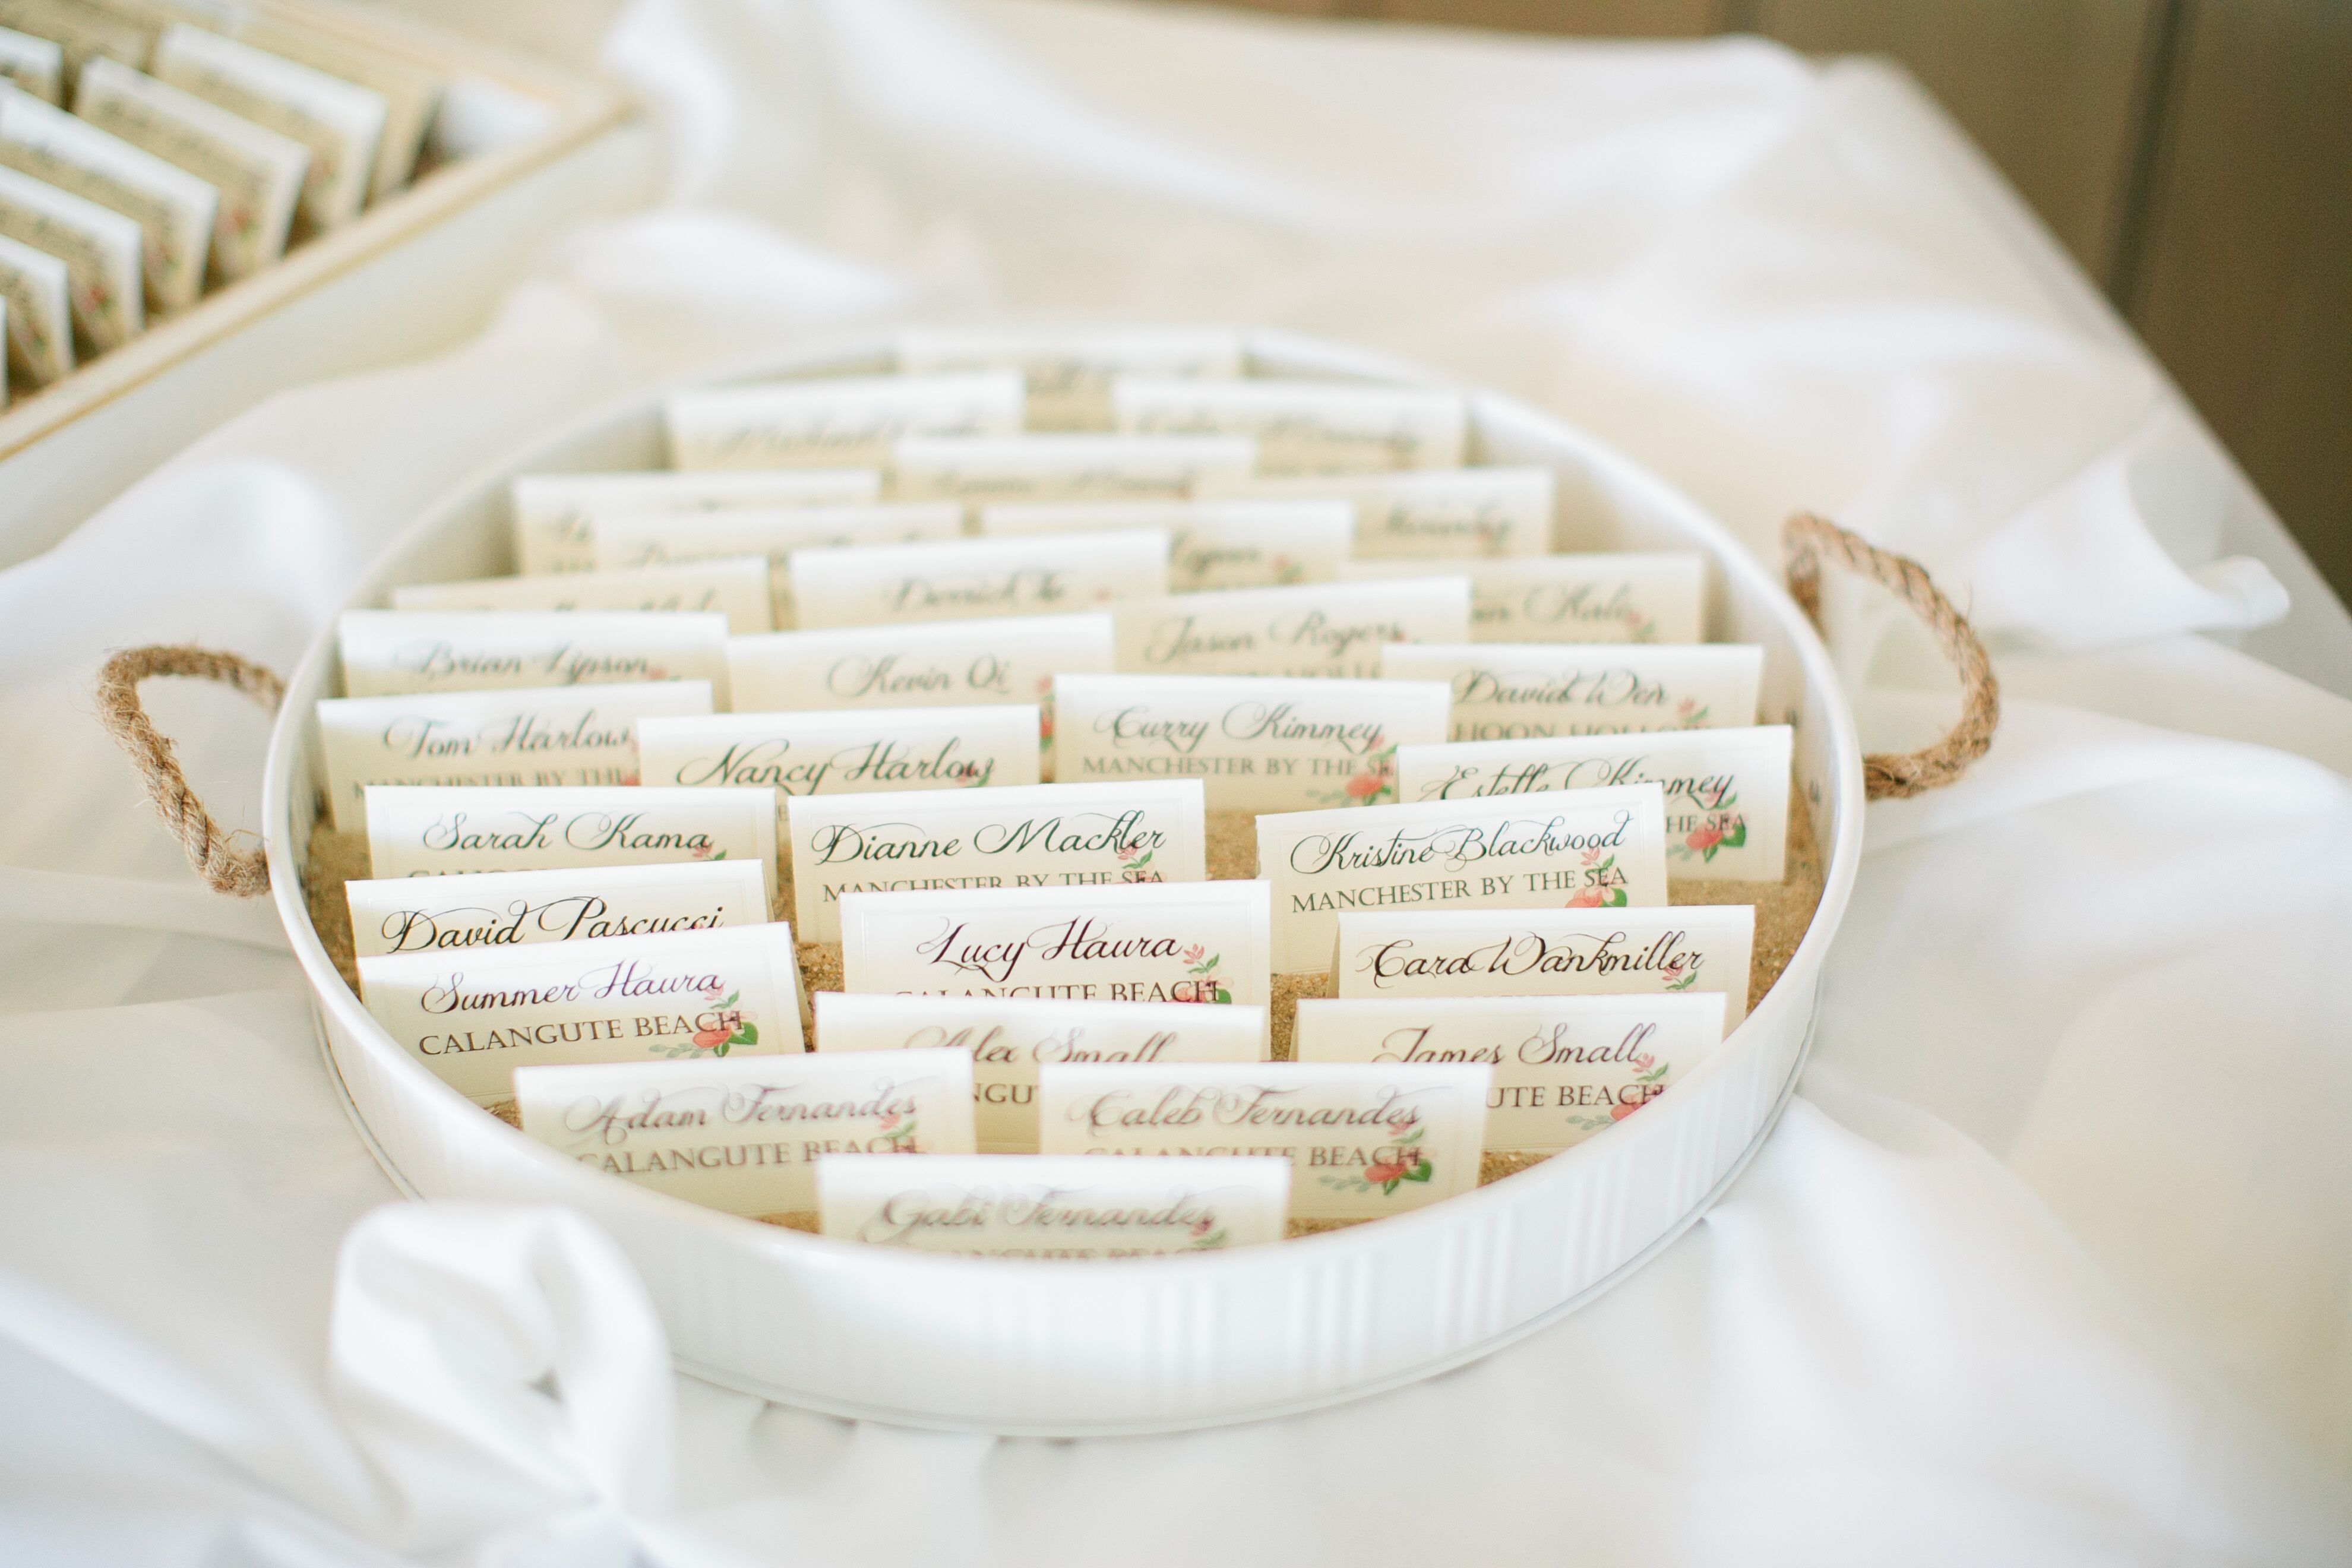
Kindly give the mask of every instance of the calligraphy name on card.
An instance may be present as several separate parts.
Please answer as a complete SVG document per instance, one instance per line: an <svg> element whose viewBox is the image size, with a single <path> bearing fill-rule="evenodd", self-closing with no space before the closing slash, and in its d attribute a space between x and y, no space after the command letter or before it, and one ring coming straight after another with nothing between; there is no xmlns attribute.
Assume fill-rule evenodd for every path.
<svg viewBox="0 0 2352 1568"><path fill-rule="evenodd" d="M1353 510L1347 502L1241 500L1000 505L982 507L978 519L982 535L1002 536L1126 529L1164 530L1170 536L1169 588L1173 594L1337 581L1349 552L1354 526Z"/></svg>
<svg viewBox="0 0 2352 1568"><path fill-rule="evenodd" d="M1696 643L1703 634L1705 561L1697 552L1608 553L1536 556L1457 563L1472 586L1471 640L1479 643ZM1349 563L1341 574L1351 580L1381 580L1424 574L1427 563L1359 560Z"/></svg>
<svg viewBox="0 0 2352 1568"><path fill-rule="evenodd" d="M907 437L894 447L890 483L894 496L909 500L950 500L971 508L996 502L1103 501L1175 499L1189 496L1206 477L1247 475L1255 464L1255 443L1244 437L1066 435L1034 435L995 437Z"/></svg>
<svg viewBox="0 0 2352 1568"><path fill-rule="evenodd" d="M1453 698L1451 740L1484 741L1537 736L1608 734L1754 724L1763 652L1757 645L1696 645L1674 647L1566 644L1450 645L1395 645L1383 651L1383 672L1390 679L1447 681Z"/></svg>
<svg viewBox="0 0 2352 1568"><path fill-rule="evenodd" d="M1248 496L1271 499L1335 498L1346 500L1355 510L1354 556L1360 560L1521 558L1540 555L1550 549L1554 527L1554 478L1549 468L1417 468L1391 473L1210 479L1200 492L1208 497Z"/></svg>
<svg viewBox="0 0 2352 1568"><path fill-rule="evenodd" d="M874 468L608 472L520 476L512 482L510 498L517 556L525 575L598 567L594 542L604 525L640 518L661 519L675 527L692 515L742 510L764 516L784 509L865 507L878 501L882 476ZM722 552L732 556L765 553L764 545Z"/></svg>
<svg viewBox="0 0 2352 1568"><path fill-rule="evenodd" d="M1458 393L1352 383L1264 379L1172 378L1121 375L1113 382L1112 399L1116 426L1124 433L1164 435L1242 435L1257 440L1259 469L1270 474L1460 468L1467 433L1467 405Z"/></svg>
<svg viewBox="0 0 2352 1568"><path fill-rule="evenodd" d="M357 956L371 956L699 931L765 923L771 919L764 873L758 861L730 859L354 880L344 883Z"/></svg>
<svg viewBox="0 0 2352 1568"><path fill-rule="evenodd" d="M592 571L406 585L393 589L393 608L403 611L584 611L717 612L726 616L732 635L765 633L772 628L772 602L768 563L762 556L613 571Z"/></svg>
<svg viewBox="0 0 2352 1568"><path fill-rule="evenodd" d="M1033 704L929 709L863 709L715 715L703 719L653 719L639 723L637 739L641 782L653 785L699 787L773 786L787 796L1032 785L1038 782L1040 710Z"/></svg>
<svg viewBox="0 0 2352 1568"><path fill-rule="evenodd" d="M790 558L793 595L803 626L816 628L1097 612L1121 600L1155 597L1167 592L1168 535L1154 531L1114 531L1051 537L1008 537L930 543L794 551Z"/></svg>
<svg viewBox="0 0 2352 1568"><path fill-rule="evenodd" d="M777 794L772 788L369 786L363 797L373 876L382 879L478 871L520 870L719 859L750 859L761 865L772 897L775 889Z"/></svg>
<svg viewBox="0 0 2352 1568"><path fill-rule="evenodd" d="M1120 373L1174 376L1236 376L1244 368L1239 335L1231 330L1210 328L913 327L898 333L896 358L901 372L919 374L1013 369L1024 375L1027 427L1040 431L1108 430L1111 427L1110 383Z"/></svg>
<svg viewBox="0 0 2352 1568"><path fill-rule="evenodd" d="M901 1160L863 1155L826 1156L817 1170L821 1232L828 1237L918 1250L979 1256L1093 1259L1213 1251L1279 1240L1285 1232L1291 1172L1289 1161L1266 1157L1083 1159L985 1154Z"/></svg>
<svg viewBox="0 0 2352 1568"><path fill-rule="evenodd" d="M345 689L353 698L443 692L693 680L709 683L716 707L727 692L727 618L719 613L416 611L344 611L338 620L338 640Z"/></svg>
<svg viewBox="0 0 2352 1568"><path fill-rule="evenodd" d="M1113 607L1120 669L1140 674L1376 679L1382 673L1382 648L1402 642L1457 643L1467 636L1471 593L1466 578L1453 574L1395 582L1308 584L1293 586L1225 590L1138 600Z"/></svg>
<svg viewBox="0 0 2352 1568"><path fill-rule="evenodd" d="M1024 395L1021 376L1009 371L957 374L861 377L774 383L677 394L666 403L665 417L673 465L680 470L809 467L886 468L896 442L906 436L1012 436L1023 427Z"/></svg>

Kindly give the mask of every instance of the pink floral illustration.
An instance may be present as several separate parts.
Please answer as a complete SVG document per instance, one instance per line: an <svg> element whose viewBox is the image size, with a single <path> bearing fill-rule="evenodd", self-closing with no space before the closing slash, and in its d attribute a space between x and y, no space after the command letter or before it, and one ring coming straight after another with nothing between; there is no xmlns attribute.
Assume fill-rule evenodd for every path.
<svg viewBox="0 0 2352 1568"><path fill-rule="evenodd" d="M1665 990L1675 992L1686 991L1696 984L1697 967L1685 958L1676 958L1669 963L1662 973Z"/></svg>
<svg viewBox="0 0 2352 1568"><path fill-rule="evenodd" d="M1606 893L1598 887L1580 889L1568 900L1565 907L1573 909L1605 907Z"/></svg>
<svg viewBox="0 0 2352 1568"><path fill-rule="evenodd" d="M1567 901L1565 907L1572 909L1624 907L1628 901L1627 890L1622 884L1611 885L1605 875L1614 868L1613 852L1602 859L1601 848L1596 847L1583 851L1582 863L1593 879L1591 885L1578 890Z"/></svg>
<svg viewBox="0 0 2352 1568"><path fill-rule="evenodd" d="M881 1139L889 1144L888 1152L913 1152L916 1134L916 1116L910 1111L893 1111L881 1116L877 1124L877 1131Z"/></svg>
<svg viewBox="0 0 2352 1568"><path fill-rule="evenodd" d="M1232 993L1223 983L1216 972L1221 963L1222 954L1207 954L1204 945L1196 943L1185 950L1181 956L1188 966L1187 973L1196 977L1191 1001L1202 1004L1230 1004L1233 1000Z"/></svg>
<svg viewBox="0 0 2352 1568"><path fill-rule="evenodd" d="M1150 868L1154 858L1154 851L1145 848L1139 841L1131 841L1118 847L1117 854L1121 863L1123 880L1129 883L1156 883L1164 879L1158 870Z"/></svg>
<svg viewBox="0 0 2352 1568"><path fill-rule="evenodd" d="M1321 1184L1341 1191L1366 1192L1377 1188L1385 1195L1392 1195L1401 1183L1428 1183L1433 1175L1433 1166L1420 1145L1426 1128L1417 1125L1397 1137L1395 1144L1383 1158L1376 1158L1359 1174L1320 1176Z"/></svg>
<svg viewBox="0 0 2352 1568"><path fill-rule="evenodd" d="M1317 791L1317 799L1332 805L1371 805L1396 799L1395 743L1381 744L1383 737L1376 732L1355 773L1349 777L1339 791Z"/></svg>
<svg viewBox="0 0 2352 1568"><path fill-rule="evenodd" d="M654 1054L673 1058L689 1057L705 1050L719 1058L727 1056L734 1047L757 1045L760 1037L757 1026L733 1010L740 993L726 989L723 984L716 981L704 988L701 1002L709 1021L699 1023L691 1033L690 1043L653 1047Z"/></svg>
<svg viewBox="0 0 2352 1568"><path fill-rule="evenodd" d="M726 859L727 851L706 843L693 850L693 859L699 860Z"/></svg>
<svg viewBox="0 0 2352 1568"><path fill-rule="evenodd" d="M1654 640L1655 633L1655 622L1637 609L1629 609L1623 613L1622 623L1626 628L1627 641L1644 642Z"/></svg>
<svg viewBox="0 0 2352 1568"><path fill-rule="evenodd" d="M1184 950L1181 955L1188 964L1199 963L1206 952L1203 944L1196 943Z"/></svg>
<svg viewBox="0 0 2352 1568"><path fill-rule="evenodd" d="M1706 725L1711 709L1698 703L1696 698L1685 698L1676 705L1675 717L1678 727L1687 729Z"/></svg>

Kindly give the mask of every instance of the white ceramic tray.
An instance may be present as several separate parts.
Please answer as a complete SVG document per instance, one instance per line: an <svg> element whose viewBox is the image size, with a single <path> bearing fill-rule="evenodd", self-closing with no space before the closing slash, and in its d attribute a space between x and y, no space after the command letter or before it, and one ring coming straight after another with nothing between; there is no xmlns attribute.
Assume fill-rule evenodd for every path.
<svg viewBox="0 0 2352 1568"><path fill-rule="evenodd" d="M341 980L315 933L303 901L301 870L318 805L312 703L338 689L331 629L316 643L289 683L268 760L264 823L273 897L315 995L327 1062L371 1151L401 1189L416 1196L562 1203L601 1224L633 1259L659 1309L681 1367L714 1381L814 1410L929 1426L1052 1436L1178 1429L1299 1411L1413 1380L1475 1358L1572 1310L1665 1246L1722 1192L1770 1129L1792 1086L1813 1026L1821 969L1849 899L1860 847L1864 784L1853 723L1813 628L1780 586L1719 525L1666 484L1588 436L1503 396L1474 392L1474 462L1545 465L1559 476L1559 549L1702 550L1711 560L1707 636L1766 647L1760 715L1796 726L1796 770L1823 852L1825 886L1813 924L1779 982L1713 1058L1654 1105L1562 1155L1432 1207L1355 1227L1234 1252L1121 1264L951 1258L856 1246L708 1211L582 1168L482 1112L395 1046ZM511 573L506 481L517 472L664 466L658 394L645 395L484 475L415 524L351 601L380 605L392 584ZM1434 383L1412 367L1285 334L1247 338L1254 372ZM890 368L887 345L864 342L780 358L714 381L877 372Z"/></svg>

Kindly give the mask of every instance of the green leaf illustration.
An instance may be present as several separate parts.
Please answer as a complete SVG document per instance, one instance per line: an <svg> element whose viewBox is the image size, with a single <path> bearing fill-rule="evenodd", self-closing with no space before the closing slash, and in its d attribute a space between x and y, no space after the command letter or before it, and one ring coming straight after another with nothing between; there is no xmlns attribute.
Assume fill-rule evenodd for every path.
<svg viewBox="0 0 2352 1568"><path fill-rule="evenodd" d="M1423 1157L1413 1170L1404 1174L1401 1179L1406 1181L1426 1184L1432 1179L1433 1169L1432 1163Z"/></svg>

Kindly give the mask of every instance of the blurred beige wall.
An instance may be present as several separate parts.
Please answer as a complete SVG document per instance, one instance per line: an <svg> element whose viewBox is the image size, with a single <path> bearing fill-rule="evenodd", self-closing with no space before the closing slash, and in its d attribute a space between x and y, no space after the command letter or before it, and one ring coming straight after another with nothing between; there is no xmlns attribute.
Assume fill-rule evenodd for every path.
<svg viewBox="0 0 2352 1568"><path fill-rule="evenodd" d="M1759 32L1811 53L1892 55L1927 86L1993 159L2172 373L2342 596L2352 598L2352 0L1171 0L1339 18L1420 22L1583 36L1696 37L1723 32Z"/></svg>

